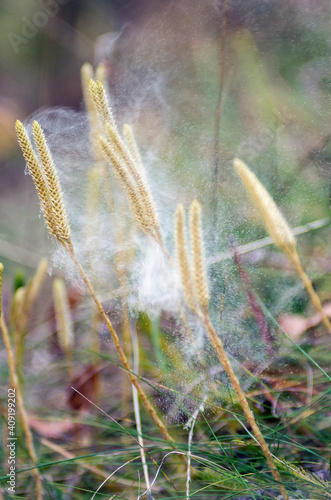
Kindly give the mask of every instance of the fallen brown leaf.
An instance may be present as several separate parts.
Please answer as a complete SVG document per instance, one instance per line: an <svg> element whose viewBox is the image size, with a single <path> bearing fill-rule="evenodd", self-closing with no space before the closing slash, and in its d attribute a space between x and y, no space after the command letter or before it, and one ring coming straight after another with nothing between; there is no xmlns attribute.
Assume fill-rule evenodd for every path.
<svg viewBox="0 0 331 500"><path fill-rule="evenodd" d="M69 390L68 399L68 404L71 409L78 411L87 411L92 409L91 405L87 399L94 401L98 393L100 381L100 374L101 366L95 365L90 365L83 368L80 374L79 374L72 379ZM81 393L80 394L73 389L75 389Z"/></svg>
<svg viewBox="0 0 331 500"><path fill-rule="evenodd" d="M39 418L30 417L28 418L30 427L40 435L47 438L57 439L65 434L73 431L75 424L70 421L50 421L38 419Z"/></svg>
<svg viewBox="0 0 331 500"><path fill-rule="evenodd" d="M318 325L322 320L322 315L319 313L317 313L313 316L308 318L304 318L298 315L284 314L279 318L278 322L281 327L293 340L297 340L301 335L309 329L314 327ZM328 317L331 317L331 303L328 303L323 306L325 312Z"/></svg>

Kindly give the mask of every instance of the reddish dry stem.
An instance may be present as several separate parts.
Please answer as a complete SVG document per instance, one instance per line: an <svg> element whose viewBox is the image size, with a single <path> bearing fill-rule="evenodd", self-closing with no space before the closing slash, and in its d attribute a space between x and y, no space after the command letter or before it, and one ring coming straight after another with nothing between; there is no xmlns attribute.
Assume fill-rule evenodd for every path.
<svg viewBox="0 0 331 500"><path fill-rule="evenodd" d="M307 291L315 308L322 316L322 320L328 331L331 335L331 323L324 310L320 299L313 287L311 281L306 274L302 267L298 254L296 252L292 254L291 253L290 258L295 267L295 268Z"/></svg>
<svg viewBox="0 0 331 500"><path fill-rule="evenodd" d="M15 366L14 358L8 332L7 327L2 315L0 316L0 324L7 355L11 383L14 389L15 389L17 405L21 416L21 420L25 436L27 449L32 463L34 467L32 470L36 485L36 500L42 500L42 484L40 474L38 468L36 467L37 459L34 447L32 433L29 425L28 416L26 412L17 377Z"/></svg>

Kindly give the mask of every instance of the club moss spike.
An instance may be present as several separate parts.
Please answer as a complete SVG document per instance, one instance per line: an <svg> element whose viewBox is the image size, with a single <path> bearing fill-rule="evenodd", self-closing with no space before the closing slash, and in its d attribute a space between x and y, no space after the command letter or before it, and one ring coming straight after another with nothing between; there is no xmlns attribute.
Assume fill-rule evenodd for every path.
<svg viewBox="0 0 331 500"><path fill-rule="evenodd" d="M33 133L38 152L43 168L44 173L47 183L52 212L52 233L60 243L69 243L71 239L71 233L69 224L63 199L62 191L56 170L47 142L40 124L36 120L33 123Z"/></svg>
<svg viewBox="0 0 331 500"><path fill-rule="evenodd" d="M0 261L0 316L1 318L2 310L2 294L3 276L3 271L4 267L2 263Z"/></svg>
<svg viewBox="0 0 331 500"><path fill-rule="evenodd" d="M195 288L193 277L191 271L191 266L187 246L185 232L185 215L183 206L180 203L177 207L175 218L175 236L176 256L177 264L179 269L183 293L185 302L188 308L195 312L198 310L198 303Z"/></svg>
<svg viewBox="0 0 331 500"><path fill-rule="evenodd" d="M43 170L35 153L27 132L23 124L17 119L15 126L19 144L28 167L31 176L35 185L40 202L41 208L49 231L56 239L56 235L54 232L54 220L51 200L46 178L45 177Z"/></svg>
<svg viewBox="0 0 331 500"><path fill-rule="evenodd" d="M296 251L296 240L289 226L272 198L253 172L239 159L237 157L234 161L234 166L236 171L243 183L246 190L250 196L253 202L258 209L268 232L274 240L276 245L285 253L289 255Z"/></svg>
<svg viewBox="0 0 331 500"><path fill-rule="evenodd" d="M207 310L209 303L209 295L206 272L203 239L201 223L201 207L197 200L194 200L191 205L190 212L190 225L191 247L193 262L193 273L198 301L203 310Z"/></svg>

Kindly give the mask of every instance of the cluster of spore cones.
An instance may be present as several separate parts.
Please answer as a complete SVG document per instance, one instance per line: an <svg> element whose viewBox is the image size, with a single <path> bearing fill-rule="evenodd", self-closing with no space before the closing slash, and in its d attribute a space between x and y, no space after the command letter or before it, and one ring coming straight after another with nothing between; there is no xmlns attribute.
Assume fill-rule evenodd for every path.
<svg viewBox="0 0 331 500"><path fill-rule="evenodd" d="M231 383L254 435L266 459L271 472L284 499L290 500L272 454L261 432L228 356L209 316L209 294L202 228L201 206L197 200L193 200L189 212L189 243L186 234L185 209L180 203L176 209L174 226L175 256L172 258L162 238L160 220L131 125L125 124L121 133L108 103L105 69L101 64L95 73L89 63L82 67L82 86L90 133L90 147L94 164L100 168L106 180L111 169L125 194L131 214L139 229L158 244L168 260L170 266L175 266L179 273L184 303L180 307L180 316L185 325L185 307L203 326L210 342ZM121 341L101 303L87 274L77 257L55 163L42 128L36 120L32 127L32 139L23 123L16 121L17 137L30 173L36 188L47 228L52 237L65 248L85 283L99 313L110 333L122 364L140 399L164 438L175 448L175 442L142 387L140 382L132 370ZM331 326L320 301L302 267L296 248L296 241L290 228L269 194L249 168L240 159L234 159L234 167L252 200L261 214L265 226L277 246L288 256L303 282L315 307L321 314L326 328L331 334ZM7 350L12 384L20 395L11 348L5 324L2 317L1 326ZM36 466L36 457L31 434L25 414L24 405L21 397L19 408L27 439L32 466ZM35 468L36 488L36 498L40 500L43 496L41 479L37 468ZM55 288L56 296L61 297L61 287L58 283Z"/></svg>

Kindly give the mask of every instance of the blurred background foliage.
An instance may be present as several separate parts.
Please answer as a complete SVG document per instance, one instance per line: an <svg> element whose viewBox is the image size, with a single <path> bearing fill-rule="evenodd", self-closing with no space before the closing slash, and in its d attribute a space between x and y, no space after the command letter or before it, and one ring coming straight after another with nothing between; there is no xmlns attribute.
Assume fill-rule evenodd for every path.
<svg viewBox="0 0 331 500"><path fill-rule="evenodd" d="M195 196L202 204L207 258L213 258L217 254L228 250L230 235L241 245L266 236L260 219L233 172L232 159L236 155L249 164L277 202L292 227L328 217L331 168L331 38L330 34L331 6L329 0L228 0L225 48L222 58L222 37L226 2L221 0L52 0L2 0L0 4L0 257L4 264L7 287L19 288L34 271L41 257L49 254L51 244L42 220L38 215L38 201L31 179L23 174L24 162L14 134L15 119L24 120L39 107L62 106L83 110L80 71L83 62L106 62L111 102L119 123L132 122L144 159L170 248L174 211L178 201L188 207ZM36 304L30 325L29 352L26 362L31 383L27 399L29 407L47 413L61 409L66 416L63 364L58 364L59 347L53 337L55 331L50 286L47 282L43 299ZM315 314L284 256L271 245L243 257L252 286L277 318L282 312ZM172 332L173 325L168 317L152 320L141 313L137 321L142 345L141 367L143 372L185 392L192 370L184 375L179 368L183 358L165 332ZM224 330L229 334L225 341L226 349L242 363L251 355L260 356L259 332L250 312L237 270L229 276L223 319ZM299 237L299 251L309 275L316 277L318 290L323 301L330 298L330 231L326 221L322 228ZM285 358L266 380L276 386L288 366L290 378L306 384L306 359L295 354L292 358ZM79 366L91 361L91 354L84 350L90 346L86 314L73 312L78 342L77 357ZM213 290L221 293L230 263L216 258L209 269ZM323 338L317 335L313 342L304 338L304 347L316 356L324 369L329 364ZM121 374L111 365L105 385L117 405L121 397ZM306 445L322 446L322 433L295 421ZM301 393L283 392L284 412L297 412L303 398ZM220 79L220 59L222 72L221 114L219 137L215 137ZM81 300L81 292L70 288L69 296L73 310ZM109 306L116 328L120 322L112 301ZM169 413L170 402L160 395L160 406ZM118 429L111 424L107 431L113 440ZM218 322L220 303L215 301L213 313ZM46 369L53 375L39 383ZM176 405L174 419L184 418ZM4 296L5 310L10 301L8 292ZM39 15L55 8L56 14ZM116 417L123 414L122 408L117 408ZM326 390L324 378L320 394Z"/></svg>
<svg viewBox="0 0 331 500"><path fill-rule="evenodd" d="M236 234L242 243L263 235L260 224L234 178L231 161L236 154L251 165L294 225L325 217L328 213L328 183L321 174L330 171L330 43L330 5L327 0L282 2L257 0L250 1L230 0L228 6L226 39L223 69L223 97L218 151L220 162L217 186L214 181L215 143L215 121L219 83L219 61L225 2L213 0L201 2L193 0L81 1L44 1L3 0L0 5L1 63L0 99L1 223L0 238L31 252L38 241L38 255L42 254L47 244L41 222L36 219L36 197L32 195L31 182L22 175L22 160L16 143L13 125L16 118L24 119L41 106L62 106L82 110L80 71L81 63L107 61L110 95L119 121L133 122L138 140L147 161L158 171L164 168L170 175L174 188L172 210L178 200L187 203L195 196L204 201L205 209L215 213L215 197L219 199L217 207L217 248L211 235L212 252L228 246L227 235ZM155 171L155 188L162 204L162 183L167 180ZM24 261L18 253L16 260Z"/></svg>

